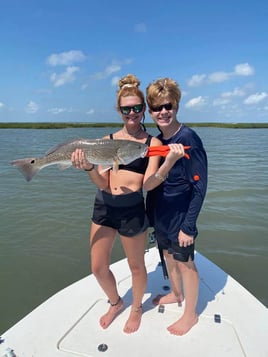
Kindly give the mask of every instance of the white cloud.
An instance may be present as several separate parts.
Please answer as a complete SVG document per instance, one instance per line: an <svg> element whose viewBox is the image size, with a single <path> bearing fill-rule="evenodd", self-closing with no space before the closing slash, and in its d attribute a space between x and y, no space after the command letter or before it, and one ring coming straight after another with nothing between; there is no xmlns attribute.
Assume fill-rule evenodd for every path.
<svg viewBox="0 0 268 357"><path fill-rule="evenodd" d="M218 98L213 101L213 106L223 106L229 103L230 101L229 99L223 98Z"/></svg>
<svg viewBox="0 0 268 357"><path fill-rule="evenodd" d="M241 97L245 95L245 94L244 90L237 87L232 91L230 92L226 92L222 93L222 95L221 96L226 98L227 97Z"/></svg>
<svg viewBox="0 0 268 357"><path fill-rule="evenodd" d="M135 25L134 28L135 32L138 32L143 33L147 32L147 28L145 24L143 23L139 23Z"/></svg>
<svg viewBox="0 0 268 357"><path fill-rule="evenodd" d="M241 63L243 64L238 64L234 67L234 71L232 72L219 71L210 73L210 74L194 74L188 82L188 86L191 87L195 87L200 86L207 83L221 83L226 81L232 77L235 76L250 76L254 74L254 68L247 63Z"/></svg>
<svg viewBox="0 0 268 357"><path fill-rule="evenodd" d="M80 62L84 61L86 58L82 51L74 50L72 50L68 52L64 52L57 54L53 54L48 57L47 62L49 65L54 66L63 65L68 66L74 64L72 63Z"/></svg>
<svg viewBox="0 0 268 357"><path fill-rule="evenodd" d="M112 74L120 71L121 69L121 65L117 64L111 64L105 68L103 72L99 72L94 75L93 78L99 80L104 79L108 77Z"/></svg>
<svg viewBox="0 0 268 357"><path fill-rule="evenodd" d="M72 108L60 108L56 107L54 108L48 109L48 112L54 114L52 115L56 115L60 114L64 112L72 112Z"/></svg>
<svg viewBox="0 0 268 357"><path fill-rule="evenodd" d="M26 113L31 114L35 114L39 109L39 108L38 104L33 101L30 101L27 105L25 109Z"/></svg>
<svg viewBox="0 0 268 357"><path fill-rule="evenodd" d="M240 108L237 104L232 104L234 105L228 105L228 107L224 105L220 107L219 113L220 113L226 117L227 118L234 118L234 115L238 116L242 115L242 112Z"/></svg>
<svg viewBox="0 0 268 357"><path fill-rule="evenodd" d="M76 78L73 74L80 70L79 69L78 67L71 66L66 68L66 71L60 74L53 73L50 78L51 81L55 87L58 87L66 84L67 83L73 82Z"/></svg>
<svg viewBox="0 0 268 357"><path fill-rule="evenodd" d="M87 89L89 85L86 83L81 86L81 90L83 91Z"/></svg>
<svg viewBox="0 0 268 357"><path fill-rule="evenodd" d="M192 87L196 87L201 85L205 82L206 78L206 75L205 74L201 74L201 75L196 74L195 76L194 74L188 82L188 86Z"/></svg>
<svg viewBox="0 0 268 357"><path fill-rule="evenodd" d="M235 66L235 71L233 72L237 75L242 76L249 76L253 75L255 71L254 68L247 63L242 63L244 64L239 64Z"/></svg>
<svg viewBox="0 0 268 357"><path fill-rule="evenodd" d="M113 86L117 86L120 78L119 76L114 76L111 80L111 85Z"/></svg>
<svg viewBox="0 0 268 357"><path fill-rule="evenodd" d="M200 96L199 96L195 98L193 98L186 103L185 106L187 108L194 108L204 106L206 103L206 101L204 97Z"/></svg>
<svg viewBox="0 0 268 357"><path fill-rule="evenodd" d="M211 83L220 83L226 81L229 77L231 75L225 72L215 72L208 75L208 81Z"/></svg>
<svg viewBox="0 0 268 357"><path fill-rule="evenodd" d="M116 64L113 64L111 65L107 67L106 67L105 72L108 76L109 75L113 73L115 73L121 70L121 66Z"/></svg>
<svg viewBox="0 0 268 357"><path fill-rule="evenodd" d="M261 92L263 93L256 93L251 95L247 98L244 100L244 104L249 105L257 104L258 103L262 101L266 98L268 97L268 94L265 92Z"/></svg>
<svg viewBox="0 0 268 357"><path fill-rule="evenodd" d="M0 109L4 108L5 106L5 104L1 102L0 103Z"/></svg>
<svg viewBox="0 0 268 357"><path fill-rule="evenodd" d="M91 109L86 112L87 115L91 115L95 113L95 110L93 109Z"/></svg>

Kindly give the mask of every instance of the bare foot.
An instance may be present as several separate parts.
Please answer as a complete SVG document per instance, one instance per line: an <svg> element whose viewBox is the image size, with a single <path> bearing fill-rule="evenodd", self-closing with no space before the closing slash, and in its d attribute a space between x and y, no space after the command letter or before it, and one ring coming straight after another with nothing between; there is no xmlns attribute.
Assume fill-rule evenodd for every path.
<svg viewBox="0 0 268 357"><path fill-rule="evenodd" d="M141 322L142 310L142 306L141 306L137 308L132 308L128 319L123 330L124 332L129 334L134 332L138 330L139 327Z"/></svg>
<svg viewBox="0 0 268 357"><path fill-rule="evenodd" d="M168 327L167 330L172 334L181 336L187 333L198 321L198 317L197 315L189 316L189 317L184 314L180 319Z"/></svg>
<svg viewBox="0 0 268 357"><path fill-rule="evenodd" d="M121 313L124 307L124 304L122 299L120 298L116 304L110 306L108 312L101 317L99 321L100 325L103 329L106 329L112 322L116 317L118 315Z"/></svg>
<svg viewBox="0 0 268 357"><path fill-rule="evenodd" d="M155 297L152 301L154 305L168 304L175 303L177 302L180 306L183 300L184 299L182 294L178 297L172 292L168 293L170 294L164 295L160 295L160 294Z"/></svg>

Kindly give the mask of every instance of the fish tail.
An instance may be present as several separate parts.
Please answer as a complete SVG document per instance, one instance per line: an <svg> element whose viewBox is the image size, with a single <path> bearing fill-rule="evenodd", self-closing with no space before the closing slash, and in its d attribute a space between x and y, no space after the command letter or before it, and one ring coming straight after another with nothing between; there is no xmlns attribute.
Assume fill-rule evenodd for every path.
<svg viewBox="0 0 268 357"><path fill-rule="evenodd" d="M34 176L39 172L42 167L36 163L36 159L34 158L27 158L23 159L20 159L12 161L11 164L12 165L18 168L19 170L23 175L28 182L31 181Z"/></svg>

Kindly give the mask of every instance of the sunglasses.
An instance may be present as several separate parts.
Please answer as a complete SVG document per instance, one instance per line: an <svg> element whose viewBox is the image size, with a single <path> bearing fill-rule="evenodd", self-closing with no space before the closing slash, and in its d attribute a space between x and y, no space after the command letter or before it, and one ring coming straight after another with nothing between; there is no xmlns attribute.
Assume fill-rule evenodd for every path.
<svg viewBox="0 0 268 357"><path fill-rule="evenodd" d="M164 104L157 107L150 107L151 111L155 112L159 112L163 110L164 107L166 109L164 110L170 111L168 110L172 110L172 103L166 103L168 104Z"/></svg>
<svg viewBox="0 0 268 357"><path fill-rule="evenodd" d="M133 109L134 113L139 113L143 110L144 104L136 104L138 105L130 106L120 106L120 110L123 115L128 115Z"/></svg>

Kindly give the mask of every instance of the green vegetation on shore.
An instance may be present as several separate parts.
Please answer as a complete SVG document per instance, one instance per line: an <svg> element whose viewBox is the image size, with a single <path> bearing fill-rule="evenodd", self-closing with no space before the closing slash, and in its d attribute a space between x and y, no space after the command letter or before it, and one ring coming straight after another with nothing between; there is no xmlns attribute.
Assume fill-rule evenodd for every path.
<svg viewBox="0 0 268 357"><path fill-rule="evenodd" d="M53 129L76 128L86 128L117 127L121 127L123 123L112 123L108 122L98 123L72 123L64 122L66 123L56 122L34 122L36 123L28 122L18 122L10 123L12 122L5 123L3 121L0 125L0 129ZM209 127L228 128L249 129L256 128L260 129L264 128L268 128L268 123L228 123L206 122L202 122L200 123L184 123L190 127ZM155 127L155 123L145 123L147 127Z"/></svg>

